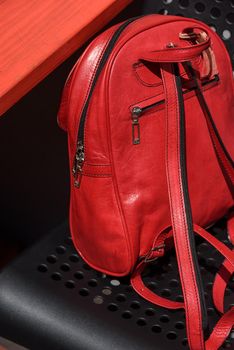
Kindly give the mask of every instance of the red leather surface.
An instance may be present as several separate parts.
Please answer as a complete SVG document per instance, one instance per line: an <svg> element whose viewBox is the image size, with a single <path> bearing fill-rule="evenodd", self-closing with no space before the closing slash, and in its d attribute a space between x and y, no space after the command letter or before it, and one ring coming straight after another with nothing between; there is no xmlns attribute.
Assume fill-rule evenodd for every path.
<svg viewBox="0 0 234 350"><path fill-rule="evenodd" d="M179 43L178 34L184 27L188 26L187 22L179 21L175 23L168 23L165 29L165 38L163 34L164 25L143 32L126 43L122 49L121 42L115 48L119 50L117 58L109 68L110 78L109 85L109 92L105 99L106 103L109 103L109 117L107 121L111 138L110 155L113 168L113 175L116 180L118 190L117 194L121 201L123 213L127 213L125 218L129 234L134 250L139 249L135 256L141 256L146 254L156 233L170 223L169 206L167 191L165 164L165 110L148 111L139 121L141 130L141 143L134 147L131 142L131 116L130 111L126 112L126 107L136 105L139 100L144 100L157 94L158 87L147 87L139 82L131 70L132 63L136 63L142 52L149 51L157 45L163 48L167 42L168 32L172 33L171 40ZM187 162L190 194L192 206L194 222L205 227L224 215L233 202L225 182L214 152L213 146L208 135L207 126L200 106L196 98L192 98L185 101L186 118ZM205 96L219 130L229 151L233 154L233 144L230 130L234 128L233 117L233 90L231 78L231 68L229 64L230 77L226 75L228 58L224 52L223 44L216 38L217 51L221 53L217 60L221 78L221 82L212 89L206 91ZM224 100L214 105L214 96L224 96ZM204 198L209 198L209 205L204 206ZM157 40L149 41L146 37L157 37ZM144 49L139 43L144 43ZM215 34L211 33L212 39ZM120 79L121 75L125 79Z"/></svg>
<svg viewBox="0 0 234 350"><path fill-rule="evenodd" d="M115 45L105 66L97 82L88 108L85 125L85 160L80 189L76 188L71 174L71 186L70 226L75 246L86 261L93 267L103 272L118 276L123 276L133 271L139 257L144 256L149 252L157 235L174 221L174 226L181 232L188 230L182 217L184 201L176 202L180 196L178 184L180 180L177 173L179 161L178 156L174 165L174 180L170 183L173 195L177 190L178 194L170 198L175 210L171 220L167 183L165 146L166 147L166 103L145 111L139 119L140 129L140 144L132 145L132 122L131 109L136 106L147 107L154 101L166 100L158 61L184 61L181 51L186 53L186 59L192 59L193 66L197 71L207 66L207 55L198 55L210 42L214 53L220 80L203 89L204 96L218 131L230 156L234 156L233 138L234 130L234 87L231 64L223 43L211 29L197 21L178 17L151 15L137 20L127 27ZM184 97L186 121L186 159L189 193L194 223L202 227L207 227L228 213L234 203L230 190L234 184L225 182L223 168L228 178L232 178L233 171L214 134L212 139L209 135L212 131L197 97L194 93ZM98 65L110 39L117 27L102 34L87 48L70 77L64 91L64 95L58 119L61 126L68 131L68 141L71 169L75 153L80 117ZM186 288L185 304L191 308L190 315L191 322L187 320L188 329L193 330L190 334L190 345L193 350L203 350L205 346L201 332L201 325L199 299L196 303L193 298L198 295L193 269L187 262L191 253L188 245L179 252L180 241L176 250L183 275L182 285L189 284L190 291ZM185 28L198 26L208 33L210 39L194 48L190 41L180 39L179 35ZM177 118L175 97L170 97L170 114ZM173 87L171 73L165 66L163 71L164 79ZM190 86L189 78L180 64L180 69L185 86ZM165 54L169 42L175 45L168 59ZM213 335L208 349L218 348ZM199 75L204 80L212 77Z"/></svg>

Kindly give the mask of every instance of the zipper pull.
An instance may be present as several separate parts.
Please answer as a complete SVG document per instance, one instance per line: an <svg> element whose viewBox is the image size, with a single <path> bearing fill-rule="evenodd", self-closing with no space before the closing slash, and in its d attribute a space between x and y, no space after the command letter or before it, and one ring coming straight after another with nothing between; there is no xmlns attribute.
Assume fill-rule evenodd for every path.
<svg viewBox="0 0 234 350"><path fill-rule="evenodd" d="M82 141L80 141L77 143L77 147L74 159L72 171L73 177L75 178L75 182L74 183L75 187L79 188L81 183L82 175L82 171L84 160L84 147Z"/></svg>
<svg viewBox="0 0 234 350"><path fill-rule="evenodd" d="M142 109L139 107L133 107L132 112L132 143L135 145L140 144L140 129L139 118L142 112Z"/></svg>

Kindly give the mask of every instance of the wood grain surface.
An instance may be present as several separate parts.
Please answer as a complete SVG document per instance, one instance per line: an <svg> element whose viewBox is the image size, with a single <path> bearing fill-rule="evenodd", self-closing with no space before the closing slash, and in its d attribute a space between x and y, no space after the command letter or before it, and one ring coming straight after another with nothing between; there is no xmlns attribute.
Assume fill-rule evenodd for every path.
<svg viewBox="0 0 234 350"><path fill-rule="evenodd" d="M67 58L89 38L106 24L132 0L0 0L0 116L25 94Z"/></svg>

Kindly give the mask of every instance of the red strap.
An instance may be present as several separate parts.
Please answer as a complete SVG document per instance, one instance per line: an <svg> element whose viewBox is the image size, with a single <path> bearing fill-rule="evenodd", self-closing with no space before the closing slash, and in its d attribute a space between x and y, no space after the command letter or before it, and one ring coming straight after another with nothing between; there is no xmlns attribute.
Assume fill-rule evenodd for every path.
<svg viewBox="0 0 234 350"><path fill-rule="evenodd" d="M226 258L223 263L218 273L217 273L214 281L212 295L213 293L213 299L215 306L219 312L224 313L224 297L227 284L231 277L234 271L234 250L232 251L225 245L207 232L201 228L195 225L196 227L196 232L198 233L210 243ZM214 244L215 240L217 241L216 244Z"/></svg>
<svg viewBox="0 0 234 350"><path fill-rule="evenodd" d="M231 331L234 326L234 307L232 307L228 312L223 315L216 325L210 337L206 342L206 350L218 350L222 345L225 340L229 335Z"/></svg>
<svg viewBox="0 0 234 350"><path fill-rule="evenodd" d="M144 298L149 301L157 305L171 309L176 309L184 307L184 303L175 302L159 296L150 290L144 285L141 277L141 273L147 264L143 260L138 266L135 271L131 279L131 283L136 292ZM218 350L229 335L234 325L234 307L232 307L219 321L214 328L214 329L208 340L205 343L205 350ZM232 251L206 231L200 227L194 224L194 231L206 240L212 245L220 251L220 253L224 255L227 261L233 269L234 267L234 251ZM223 296L221 296L220 302L223 301ZM229 262L230 258L232 260L230 264ZM157 244L157 241L154 243Z"/></svg>
<svg viewBox="0 0 234 350"><path fill-rule="evenodd" d="M234 271L233 265L226 259L221 266L220 270L218 272L215 277L215 279L213 285L212 293L213 297L213 301L216 308L220 313L224 313L224 301L225 291L228 283ZM234 254L234 249L233 252Z"/></svg>
<svg viewBox="0 0 234 350"><path fill-rule="evenodd" d="M139 263L134 272L131 278L131 283L135 291L145 299L159 306L171 309L175 309L184 308L184 303L180 302L175 302L165 298L160 297L145 286L142 279L141 274L148 263L143 260ZM205 230L198 226L199 225L194 225L194 232L195 232L207 241L213 246L225 257L227 262L229 263L230 269L234 270L234 251L232 251L225 245ZM161 246L161 239L162 235L160 235L155 243L155 247L160 244ZM222 304L223 304L224 295L219 297L217 297L217 301ZM170 236L172 231L167 234ZM164 235L164 241L166 238Z"/></svg>
<svg viewBox="0 0 234 350"><path fill-rule="evenodd" d="M194 225L194 231L206 240L220 252L229 262L234 269L234 252L230 249L223 243L216 238L208 232L199 226L198 225Z"/></svg>
<svg viewBox="0 0 234 350"><path fill-rule="evenodd" d="M181 113L176 83L176 79L173 65L169 64L162 64L161 71L165 94L166 112L166 168L168 188L171 218L175 246L180 276L184 298L186 316L187 332L189 342L191 350L204 350L204 344L202 323L201 314L201 306L200 297L197 284L197 274L194 268L194 259L190 243L191 239L191 234L189 231L187 213L185 205L184 191L182 174L181 163L181 139L183 136L180 124L181 120Z"/></svg>
<svg viewBox="0 0 234 350"><path fill-rule="evenodd" d="M181 261L178 255L187 255L187 263L192 266L192 262L189 259L189 252L183 245L183 238L186 239L186 234L188 238L189 229L184 226L182 228L177 225L181 223L176 216L185 214L185 210L182 209L182 205L180 208L173 207L173 196L178 196L175 187L180 185L180 165L178 165L178 179L174 182L175 188L171 187L172 191L170 194L170 176L172 173L172 168L167 168L167 175L168 179L170 203L173 227L173 232L175 240L175 243L183 291L185 299L185 309L187 317L187 330L190 347L193 350L198 349L204 349L202 342L200 348L198 341L201 341L201 337L202 329L193 338L190 336L194 334L194 329L190 328L188 319L190 311L186 302L186 296L190 293L189 288L186 284L183 283L183 273L185 275L187 270L186 261L184 261L183 268L181 270L181 264L183 261L183 256ZM224 146L213 121L208 107L201 91L198 85L198 97L204 113L212 142L216 153L217 158L224 175L224 177L232 195L234 195L234 168L232 160ZM201 317L198 309L194 312L194 317ZM233 254L228 257L229 263L233 263ZM226 246L222 247L218 244L217 248L226 249ZM232 271L231 266L228 266L230 275ZM178 248L176 242L179 235L180 239L178 242ZM219 331L223 323L220 323L218 327ZM197 323L194 318L193 322L196 327ZM164 81L165 96L166 92L165 80ZM198 306L197 300L194 298L196 306ZM188 284L190 284L191 280L187 279ZM197 292L195 291L193 295L196 296ZM194 305L189 305L190 309ZM223 334L228 333L223 330ZM229 323L228 328L232 327ZM169 114L167 109L167 118ZM173 219L176 219L176 225ZM171 103L172 108L175 106ZM180 148L180 144L178 144L178 148ZM201 229L199 233L203 233ZM185 276L184 282L187 280ZM178 201L177 204L181 205ZM214 339L215 335L211 338ZM223 336L222 341L225 339ZM219 297L223 297L221 294ZM197 337L197 343L195 342ZM169 127L167 131L168 134ZM214 344L213 340L212 344Z"/></svg>
<svg viewBox="0 0 234 350"><path fill-rule="evenodd" d="M206 33L206 37L203 42L197 44L184 47L177 47L163 48L162 50L158 50L152 51L145 55L140 58L140 60L142 60L154 62L166 63L181 62L192 61L193 59L198 57L202 52L210 47L211 41L210 43L210 38L207 32L204 31L204 29L201 29L204 34L204 32ZM183 31L185 32L191 28L187 28Z"/></svg>
<svg viewBox="0 0 234 350"><path fill-rule="evenodd" d="M186 216L185 201L183 192L180 157L179 151L181 147L181 126L180 124L181 118L174 73L172 65L166 64L162 66L162 76L165 92L167 127L167 148L166 157L168 188L171 212L172 223L177 257L185 302L184 304L186 313L187 331L190 347L191 350L201 350L205 349L202 326L200 301L197 286L196 275L193 264L193 257L191 251L188 223ZM213 130L215 126L210 121L209 129L214 147L219 148L219 152L216 152L218 158L224 158L220 163L222 169L225 165L225 162L231 163L227 158L220 140L217 135ZM227 247L220 242L214 240L214 237L210 235L209 239L216 247L220 251L228 255L229 261L233 263L233 253L230 252ZM173 305L169 301L157 296L157 301L162 305L169 307L181 307L181 304ZM142 290L140 294L147 294L147 300L153 301L153 292L144 292L144 286L141 285ZM226 172L232 183L233 181L229 168ZM203 236L205 231L199 228L198 233ZM140 278L137 282L141 284ZM223 325L221 322L219 328Z"/></svg>
<svg viewBox="0 0 234 350"><path fill-rule="evenodd" d="M153 52L149 55L142 58L150 61L159 62L163 62L161 71L165 94L166 112L166 168L169 198L172 226L178 264L184 297L184 303L186 314L187 332L190 348L192 350L215 350L219 344L223 342L228 335L232 326L232 313L228 313L220 320L210 338L206 344L204 342L201 312L202 307L199 293L197 285L199 277L194 265L196 258L193 254L194 250L192 238L192 224L189 199L185 173L186 174L184 154L185 138L184 140L183 100L174 70L174 65L165 63L166 62L184 62L189 61L198 56L201 52L209 47L209 38L207 41L188 48L172 48ZM206 119L211 139L219 162L225 178L232 194L234 193L234 172L233 163L225 148L214 124L207 105L198 85L198 97ZM226 247L218 242L212 236L208 238L216 245L219 250L227 255L229 262L233 264L233 253ZM199 234L204 236L204 230L199 229ZM217 332L222 335L217 337ZM152 296L148 294L149 299Z"/></svg>
<svg viewBox="0 0 234 350"><path fill-rule="evenodd" d="M153 292L148 288L147 288L143 282L141 275L147 264L145 261L143 261L139 263L131 277L131 284L135 291L145 299L152 303L157 305L163 307L170 309L177 309L184 308L184 303L174 301L161 297Z"/></svg>
<svg viewBox="0 0 234 350"><path fill-rule="evenodd" d="M234 272L234 269L231 263L226 259L225 259L219 271L216 275L213 285L213 287L212 291L214 304L216 308L220 313L224 313L224 301L225 291L228 283L231 277ZM233 212L227 222L227 227L229 238L233 245L234 241L234 217ZM234 253L234 248L233 251Z"/></svg>

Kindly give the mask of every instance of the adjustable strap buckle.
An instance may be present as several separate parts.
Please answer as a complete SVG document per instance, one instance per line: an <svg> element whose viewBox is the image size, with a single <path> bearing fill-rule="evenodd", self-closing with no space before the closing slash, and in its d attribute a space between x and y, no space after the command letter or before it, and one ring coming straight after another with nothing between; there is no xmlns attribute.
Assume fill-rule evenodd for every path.
<svg viewBox="0 0 234 350"><path fill-rule="evenodd" d="M164 243L162 244L161 244L155 247L151 248L147 254L145 255L144 260L145 263L151 262L156 260L161 256L164 254L165 243ZM153 252L155 252L159 253L155 256L154 256Z"/></svg>

